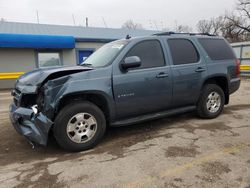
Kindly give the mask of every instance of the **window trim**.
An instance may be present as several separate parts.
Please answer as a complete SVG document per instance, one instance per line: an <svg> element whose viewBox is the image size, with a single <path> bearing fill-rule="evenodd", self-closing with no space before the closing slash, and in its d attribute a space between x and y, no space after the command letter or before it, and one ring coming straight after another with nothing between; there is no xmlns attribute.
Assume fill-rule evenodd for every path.
<svg viewBox="0 0 250 188"><path fill-rule="evenodd" d="M39 64L39 53L58 53L59 55L59 60L60 64L57 66L61 66L65 65L63 63L63 58L62 51L60 50L35 50L35 60L36 68L45 68L52 67L56 67L56 66L40 67Z"/></svg>
<svg viewBox="0 0 250 188"><path fill-rule="evenodd" d="M191 65L200 64L201 60L201 56L200 53L197 48L193 41L189 39L185 38L168 38L167 40L167 44L168 46L171 59L172 62L171 67L180 66L186 66ZM172 55L170 46L168 42L170 40L185 40L190 42L194 48L198 56L196 57L198 57L196 62L183 64L176 64L175 66L174 62L173 57Z"/></svg>
<svg viewBox="0 0 250 188"><path fill-rule="evenodd" d="M159 42L161 49L163 57L164 63L164 65L162 66L153 67L145 68L140 68L128 69L128 72L133 71L133 72L136 71L148 69L153 69L163 67L167 66L166 65L166 61L165 54L163 48L162 42L158 39L145 39L147 40L142 40L137 42L131 47L130 48L126 53L122 59L123 60L119 63L121 64L127 56L128 53L138 44L145 42L151 41L155 41Z"/></svg>

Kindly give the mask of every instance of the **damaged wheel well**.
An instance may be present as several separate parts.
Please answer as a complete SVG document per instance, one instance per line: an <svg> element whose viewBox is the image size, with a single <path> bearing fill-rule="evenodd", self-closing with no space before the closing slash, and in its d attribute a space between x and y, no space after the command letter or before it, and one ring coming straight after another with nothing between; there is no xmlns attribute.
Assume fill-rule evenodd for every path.
<svg viewBox="0 0 250 188"><path fill-rule="evenodd" d="M110 112L108 107L108 103L106 99L102 95L98 94L91 94L87 93L81 94L77 93L79 94L74 94L68 95L61 99L61 100L57 108L55 116L57 115L62 108L69 104L73 102L82 101L88 101L94 104L100 108L103 112L106 118L107 123L108 122L110 118Z"/></svg>

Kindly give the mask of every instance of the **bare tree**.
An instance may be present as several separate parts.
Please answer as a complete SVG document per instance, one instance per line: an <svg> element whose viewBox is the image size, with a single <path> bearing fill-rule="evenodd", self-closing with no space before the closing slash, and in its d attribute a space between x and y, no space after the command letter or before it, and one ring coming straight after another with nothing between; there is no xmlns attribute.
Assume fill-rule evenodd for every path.
<svg viewBox="0 0 250 188"><path fill-rule="evenodd" d="M224 37L231 42L237 42L241 41L250 40L250 0L238 0L237 8L236 10L232 12L228 12L225 14L221 16L207 20L202 20L197 23L197 28L198 32L205 33L220 35Z"/></svg>
<svg viewBox="0 0 250 188"><path fill-rule="evenodd" d="M221 27L222 29L225 22L225 17L223 16L218 16L220 17L212 18L209 20L201 20L197 23L196 27L197 27L198 32L202 33L206 33L218 35L221 34Z"/></svg>
<svg viewBox="0 0 250 188"><path fill-rule="evenodd" d="M139 29L143 29L143 28L142 24L133 22L133 20L127 20L122 26L122 28L125 28L133 30Z"/></svg>
<svg viewBox="0 0 250 188"><path fill-rule="evenodd" d="M196 28L197 26L197 31L200 33L211 33L212 35L212 29L213 23L212 25L212 20L201 20L197 23Z"/></svg>
<svg viewBox="0 0 250 188"><path fill-rule="evenodd" d="M238 35L238 37L236 38L232 38L233 42L235 40L239 41L250 40L250 0L239 0L236 11L235 11L232 13L227 13L226 16L228 22L232 29L233 26L234 28L234 29L233 33Z"/></svg>
<svg viewBox="0 0 250 188"><path fill-rule="evenodd" d="M176 32L183 33L188 33L192 32L192 28L190 26L186 25L177 25L175 29Z"/></svg>
<svg viewBox="0 0 250 188"><path fill-rule="evenodd" d="M238 8L237 9L239 12L241 19L241 23L237 23L236 21L235 25L240 28L248 32L250 32L250 0L239 0Z"/></svg>

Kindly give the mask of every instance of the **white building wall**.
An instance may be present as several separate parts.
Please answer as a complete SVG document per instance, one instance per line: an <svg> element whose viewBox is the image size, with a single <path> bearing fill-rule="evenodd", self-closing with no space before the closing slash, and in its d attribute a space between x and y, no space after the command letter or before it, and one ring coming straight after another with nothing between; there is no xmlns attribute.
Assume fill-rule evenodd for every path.
<svg viewBox="0 0 250 188"><path fill-rule="evenodd" d="M8 73L23 72L27 72L37 68L37 62L36 55L37 51L34 49L26 49L0 48L0 73ZM79 49L83 50L86 49L97 49L101 47L104 43L78 42L76 44L76 48L74 49L67 49L59 50L57 51L61 51L63 66L75 66L77 63L76 50ZM0 89L10 88L14 87L15 79L0 79ZM40 50L43 51L47 51L45 50Z"/></svg>

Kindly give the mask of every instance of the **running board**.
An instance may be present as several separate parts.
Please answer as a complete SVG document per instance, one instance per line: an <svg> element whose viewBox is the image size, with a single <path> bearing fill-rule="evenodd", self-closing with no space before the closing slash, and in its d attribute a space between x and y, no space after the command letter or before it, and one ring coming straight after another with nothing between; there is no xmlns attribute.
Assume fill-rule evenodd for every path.
<svg viewBox="0 0 250 188"><path fill-rule="evenodd" d="M150 120L157 119L164 117L167 117L172 115L179 114L187 112L194 111L196 108L196 106L189 106L187 107L183 107L166 111L159 112L152 114L144 115L136 117L123 120L119 121L114 121L116 122L111 123L111 126L122 126L129 125L137 123L139 123Z"/></svg>

